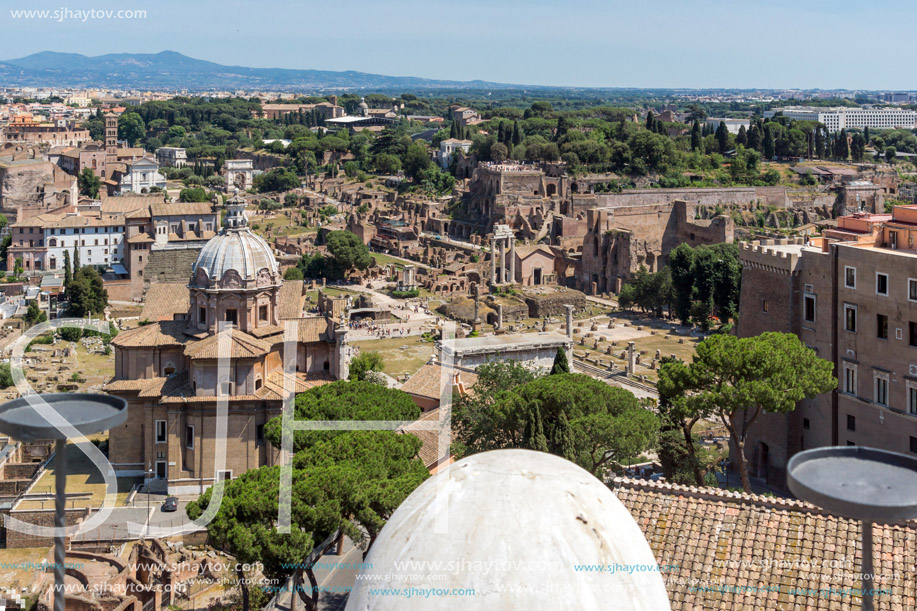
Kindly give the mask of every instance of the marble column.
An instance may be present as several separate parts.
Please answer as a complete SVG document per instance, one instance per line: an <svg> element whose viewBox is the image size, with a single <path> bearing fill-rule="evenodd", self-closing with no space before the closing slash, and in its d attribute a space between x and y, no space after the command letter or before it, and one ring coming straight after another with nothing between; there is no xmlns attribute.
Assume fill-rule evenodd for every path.
<svg viewBox="0 0 917 611"><path fill-rule="evenodd" d="M573 335L573 315L574 305L565 305L566 315L566 334L568 338L572 339Z"/></svg>
<svg viewBox="0 0 917 611"><path fill-rule="evenodd" d="M491 282L493 285L497 285L496 270L496 258L497 254L496 249L496 243L495 238L492 237L490 241L491 261Z"/></svg>
<svg viewBox="0 0 917 611"><path fill-rule="evenodd" d="M505 273L506 275L505 254L505 240L501 237L499 244L499 254L500 252L499 261L499 283L502 284L506 282Z"/></svg>
<svg viewBox="0 0 917 611"><path fill-rule="evenodd" d="M509 277L508 283L516 283L515 272L515 237L513 236L508 238L510 245Z"/></svg>

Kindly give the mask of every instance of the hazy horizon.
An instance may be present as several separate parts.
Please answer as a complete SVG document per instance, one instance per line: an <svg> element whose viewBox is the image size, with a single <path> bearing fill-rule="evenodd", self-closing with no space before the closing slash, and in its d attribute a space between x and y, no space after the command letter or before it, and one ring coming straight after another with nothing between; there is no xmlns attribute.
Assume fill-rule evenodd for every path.
<svg viewBox="0 0 917 611"><path fill-rule="evenodd" d="M907 28L917 15L917 7L895 0L867 10L890 19L863 19L864 4L845 1L814 0L804 5L777 0L762 10L760 3L699 0L688 7L673 0L659 0L648 9L613 1L572 0L561 5L541 0L467 1L459 9L452 2L407 0L394 5L355 0L343 8L323 4L287 6L277 0L244 0L181 2L174 0L61 4L42 0L13 0L0 15L5 35L0 42L0 57L10 60L46 50L95 56L113 53L155 53L166 50L221 64L260 68L319 69L462 81L479 80L520 85L601 88L734 89L915 90L917 86L902 79L917 48ZM11 10L147 11L142 19L13 18Z"/></svg>

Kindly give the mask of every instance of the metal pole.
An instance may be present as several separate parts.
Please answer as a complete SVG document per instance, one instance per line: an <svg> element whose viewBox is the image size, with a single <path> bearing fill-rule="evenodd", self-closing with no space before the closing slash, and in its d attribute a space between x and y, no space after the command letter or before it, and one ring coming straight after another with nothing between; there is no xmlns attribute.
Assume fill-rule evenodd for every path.
<svg viewBox="0 0 917 611"><path fill-rule="evenodd" d="M873 595L871 591L873 587L873 556L872 552L873 534L873 523L868 521L863 521L861 526L862 532L862 607L863 611L874 611L874 604Z"/></svg>
<svg viewBox="0 0 917 611"><path fill-rule="evenodd" d="M55 504L55 523L56 531L54 539L54 551L55 565L54 569L56 590L54 598L54 611L65 611L65 572L64 567L66 550L65 545L65 538L63 532L65 525L66 481L66 471L67 467L66 452L67 443L66 439L57 439L55 446L55 483L56 487Z"/></svg>

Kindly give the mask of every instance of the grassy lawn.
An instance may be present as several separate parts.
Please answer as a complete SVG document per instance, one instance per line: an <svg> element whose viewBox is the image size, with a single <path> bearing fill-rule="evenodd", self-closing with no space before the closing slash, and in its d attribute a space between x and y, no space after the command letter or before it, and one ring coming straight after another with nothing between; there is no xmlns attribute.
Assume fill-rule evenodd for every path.
<svg viewBox="0 0 917 611"><path fill-rule="evenodd" d="M32 548L0 549L0 585L12 589L18 590L30 587L37 578L37 570L26 568L4 568L16 564L23 564L28 563L37 564L48 557L50 546L42 548Z"/></svg>
<svg viewBox="0 0 917 611"><path fill-rule="evenodd" d="M649 368L657 349L663 357L675 354L677 358L689 362L695 354L697 344L700 338L683 335L671 335L666 339L666 331L657 327L644 326L644 331L655 330L657 334L637 337L630 340L620 340L613 348L613 355L606 354L608 342L600 341L598 351L593 348L593 338L584 338L589 348L585 348L580 344L576 344L574 349L578 352L586 352L589 357L602 359L606 363L611 362L619 369L625 369L626 358L622 359L621 355L626 349L629 341L633 341L638 352L645 352L641 357L641 364L637 365L636 374L645 375L649 381L655 382L658 378L658 371ZM642 319L628 319L629 324L636 326L652 322L659 323L650 318ZM600 322L600 327L605 325ZM683 343L678 342L683 339Z"/></svg>
<svg viewBox="0 0 917 611"><path fill-rule="evenodd" d="M90 493L92 498L82 498L68 501L68 506L83 507L90 505L96 507L100 506L104 500L107 489L102 475L88 457L78 448L70 443L67 450L67 493ZM54 493L54 460L51 460L50 467L36 483L31 490L32 493ZM143 478L117 478L117 505L123 505L133 485ZM43 502L37 501L22 502L17 508L24 509L52 509L55 502L51 499Z"/></svg>
<svg viewBox="0 0 917 611"><path fill-rule="evenodd" d="M376 261L377 265L382 266L388 264L392 264L398 268L402 268L407 264L403 261L395 258L388 255L374 252L369 253Z"/></svg>
<svg viewBox="0 0 917 611"><path fill-rule="evenodd" d="M412 374L428 361L434 350L434 344L429 342L422 342L419 336L368 340L353 342L362 352L376 351L380 353L384 360L384 372L392 376L400 376L406 373Z"/></svg>

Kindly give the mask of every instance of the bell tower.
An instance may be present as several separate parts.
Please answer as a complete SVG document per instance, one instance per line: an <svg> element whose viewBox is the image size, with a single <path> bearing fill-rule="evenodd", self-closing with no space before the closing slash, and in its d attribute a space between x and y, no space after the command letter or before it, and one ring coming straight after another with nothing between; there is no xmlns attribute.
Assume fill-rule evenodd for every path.
<svg viewBox="0 0 917 611"><path fill-rule="evenodd" d="M105 148L107 153L111 154L115 154L117 149L118 125L118 117L112 113L105 114Z"/></svg>

